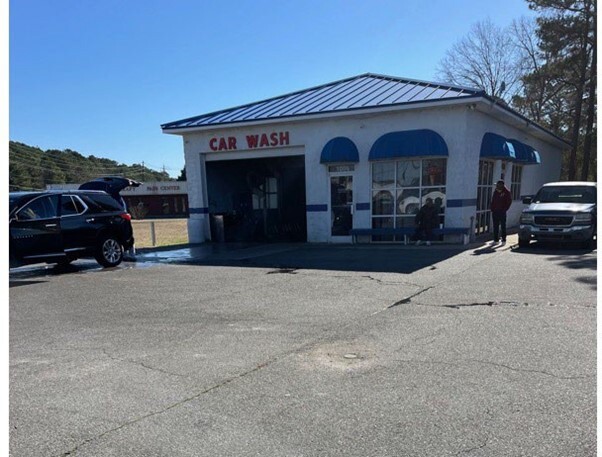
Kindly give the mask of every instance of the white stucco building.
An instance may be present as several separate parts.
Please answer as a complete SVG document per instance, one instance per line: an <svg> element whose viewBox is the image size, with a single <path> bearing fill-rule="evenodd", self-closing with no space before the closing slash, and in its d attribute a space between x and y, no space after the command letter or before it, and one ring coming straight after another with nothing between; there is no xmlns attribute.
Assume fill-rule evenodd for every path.
<svg viewBox="0 0 602 457"><path fill-rule="evenodd" d="M562 153L570 144L478 90L374 74L366 74L250 104L161 125L163 132L183 136L190 210L189 237L191 242L201 242L211 239L211 216L223 216L227 241L292 240L314 242L351 242L350 228L412 227L415 211L430 195L439 207L442 227L469 227L476 236L489 231L488 204L495 181L504 179L515 200L508 215L508 226L516 225L522 208L521 196L533 194L541 184L559 179ZM393 237L374 236L371 241L394 241Z"/></svg>

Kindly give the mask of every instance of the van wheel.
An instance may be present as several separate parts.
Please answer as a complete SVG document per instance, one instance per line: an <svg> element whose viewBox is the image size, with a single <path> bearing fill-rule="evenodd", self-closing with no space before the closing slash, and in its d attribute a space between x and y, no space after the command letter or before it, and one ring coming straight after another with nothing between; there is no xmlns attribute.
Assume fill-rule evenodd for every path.
<svg viewBox="0 0 602 457"><path fill-rule="evenodd" d="M99 264L105 267L113 267L119 265L123 258L123 248L117 239L112 236L108 236L101 239L97 247L95 258Z"/></svg>

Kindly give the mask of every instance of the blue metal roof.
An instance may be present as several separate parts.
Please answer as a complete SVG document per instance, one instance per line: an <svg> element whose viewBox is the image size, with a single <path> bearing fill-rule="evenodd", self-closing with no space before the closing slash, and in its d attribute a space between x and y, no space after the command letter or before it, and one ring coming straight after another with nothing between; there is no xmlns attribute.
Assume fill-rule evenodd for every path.
<svg viewBox="0 0 602 457"><path fill-rule="evenodd" d="M402 105L413 103L437 101L447 99L457 99L485 95L483 90L471 88L367 73L361 75L269 99L241 106L167 123L161 126L163 130L181 129L219 125L309 115Z"/></svg>

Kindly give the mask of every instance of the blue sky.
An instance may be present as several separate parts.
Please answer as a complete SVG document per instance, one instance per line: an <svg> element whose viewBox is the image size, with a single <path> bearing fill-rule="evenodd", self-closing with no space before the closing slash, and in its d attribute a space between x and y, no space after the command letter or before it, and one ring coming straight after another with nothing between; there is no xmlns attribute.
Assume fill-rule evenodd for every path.
<svg viewBox="0 0 602 457"><path fill-rule="evenodd" d="M153 169L165 168L175 178L184 164L181 137L162 134L159 124L268 98L368 72L434 81L437 64L454 42L466 35L473 23L488 18L502 27L522 16L533 16L524 0L433 0L426 2L399 0L316 0L294 1L272 0L55 0L11 0L9 15L10 139L45 149L74 149L86 156L106 157L127 164L144 162Z"/></svg>

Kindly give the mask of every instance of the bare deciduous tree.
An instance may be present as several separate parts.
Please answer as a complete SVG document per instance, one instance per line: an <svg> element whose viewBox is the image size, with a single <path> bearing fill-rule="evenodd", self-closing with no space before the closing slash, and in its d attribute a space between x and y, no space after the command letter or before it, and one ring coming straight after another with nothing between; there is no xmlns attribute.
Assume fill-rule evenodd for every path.
<svg viewBox="0 0 602 457"><path fill-rule="evenodd" d="M509 101L518 89L525 59L513 40L510 31L493 24L491 20L487 19L473 25L469 33L453 45L446 53L444 57L439 63L437 69L437 78L456 84L480 88L493 97Z"/></svg>

